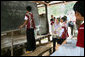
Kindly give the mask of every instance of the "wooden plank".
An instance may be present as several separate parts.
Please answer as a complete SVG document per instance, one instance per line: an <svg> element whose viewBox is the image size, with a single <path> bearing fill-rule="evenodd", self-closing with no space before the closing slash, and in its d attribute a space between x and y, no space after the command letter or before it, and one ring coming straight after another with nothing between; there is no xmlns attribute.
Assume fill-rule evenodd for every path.
<svg viewBox="0 0 85 57"><path fill-rule="evenodd" d="M49 47L41 46L37 48L35 48L37 49L33 52L29 54L25 54L21 56L40 56L47 51L48 51L53 47Z"/></svg>
<svg viewBox="0 0 85 57"><path fill-rule="evenodd" d="M47 6L48 3L41 1L30 1L35 3L46 4Z"/></svg>
<svg viewBox="0 0 85 57"><path fill-rule="evenodd" d="M13 36L13 41L14 41L14 44L13 45L23 44L23 43L26 43L26 36L25 35ZM10 40L10 37L8 36L7 37L6 36L2 38L1 42L2 41L1 43L1 48L10 47L11 45L10 46L11 42L10 42L11 40ZM36 41L39 41L40 44L39 45L41 44L41 40L46 38L46 37L48 38L50 35L48 34L47 35L40 36L37 38ZM5 40L2 39L5 38L6 40L9 40L7 42ZM3 41L5 41L4 43ZM5 37L6 37L6 38ZM22 40L23 40L23 41ZM20 42L21 41L21 42Z"/></svg>

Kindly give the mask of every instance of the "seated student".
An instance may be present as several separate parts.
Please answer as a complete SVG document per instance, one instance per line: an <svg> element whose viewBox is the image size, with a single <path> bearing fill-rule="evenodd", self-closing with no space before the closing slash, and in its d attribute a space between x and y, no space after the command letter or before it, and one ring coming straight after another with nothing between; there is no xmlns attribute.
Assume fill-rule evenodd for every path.
<svg viewBox="0 0 85 57"><path fill-rule="evenodd" d="M61 17L60 27L61 25L60 33L59 34L59 38L61 38L57 41L58 43L56 47L56 50L58 50L58 47L61 45L66 43L66 40L68 36L67 28L66 24L67 26L66 22L67 20L64 16L62 19Z"/></svg>

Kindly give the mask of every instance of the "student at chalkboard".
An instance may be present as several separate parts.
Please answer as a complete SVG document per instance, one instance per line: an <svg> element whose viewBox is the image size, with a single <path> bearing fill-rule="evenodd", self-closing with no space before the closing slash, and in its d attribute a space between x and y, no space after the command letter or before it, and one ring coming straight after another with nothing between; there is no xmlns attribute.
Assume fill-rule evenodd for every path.
<svg viewBox="0 0 85 57"><path fill-rule="evenodd" d="M36 48L36 43L34 34L35 24L33 17L33 13L32 15L31 10L32 8L29 6L27 6L26 9L27 11L24 19L25 19L24 25L23 23L20 27L20 29L26 25L27 27L26 33L27 37L27 49L26 47L27 52L25 53L29 53L35 50Z"/></svg>

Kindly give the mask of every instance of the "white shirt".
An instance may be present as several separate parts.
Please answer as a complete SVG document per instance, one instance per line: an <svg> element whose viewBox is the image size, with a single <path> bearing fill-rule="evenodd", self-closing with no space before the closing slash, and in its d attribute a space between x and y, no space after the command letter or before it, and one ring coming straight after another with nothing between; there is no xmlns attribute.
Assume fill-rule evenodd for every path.
<svg viewBox="0 0 85 57"><path fill-rule="evenodd" d="M29 17L25 16L24 20L28 20L28 18Z"/></svg>
<svg viewBox="0 0 85 57"><path fill-rule="evenodd" d="M54 31L56 31L57 36L61 37L63 32L64 32L64 29L63 29L61 24L59 23L60 24L55 24L54 29Z"/></svg>
<svg viewBox="0 0 85 57"><path fill-rule="evenodd" d="M32 26L32 22L31 15L29 15L33 13L30 12L26 14L29 16L30 24L30 28L34 28ZM28 18L29 17L25 16L24 20L28 20Z"/></svg>

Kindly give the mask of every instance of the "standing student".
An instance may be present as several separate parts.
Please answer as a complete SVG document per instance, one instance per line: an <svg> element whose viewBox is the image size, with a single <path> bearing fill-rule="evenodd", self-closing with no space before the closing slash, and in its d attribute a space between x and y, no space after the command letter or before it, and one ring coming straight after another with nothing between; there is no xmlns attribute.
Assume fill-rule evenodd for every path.
<svg viewBox="0 0 85 57"><path fill-rule="evenodd" d="M64 30L64 32L63 32L61 37L63 41L62 45L63 44L67 43L66 42L67 37L69 37L68 33L68 29L67 18L65 15L63 18L62 16L63 23L62 27Z"/></svg>
<svg viewBox="0 0 85 57"><path fill-rule="evenodd" d="M79 51L80 49L80 56L84 56L84 22L83 25L82 23L78 29L77 44L76 45L78 49ZM76 20L83 21L84 21L84 1L80 1L76 2L76 3L73 8L75 12Z"/></svg>
<svg viewBox="0 0 85 57"><path fill-rule="evenodd" d="M69 23L68 24L71 29L71 35L73 36L74 25L73 21L69 21Z"/></svg>
<svg viewBox="0 0 85 57"><path fill-rule="evenodd" d="M54 18L55 18L52 14L51 16L51 20L55 21L54 20Z"/></svg>
<svg viewBox="0 0 85 57"><path fill-rule="evenodd" d="M59 39L58 37L61 29L60 24L60 19L59 18L55 19L55 20L53 33L54 38L53 36L53 52L55 52L56 48L55 50L56 44L57 41L58 43Z"/></svg>
<svg viewBox="0 0 85 57"><path fill-rule="evenodd" d="M59 33L60 31L59 36L60 39L56 42L58 43L56 46L56 50L58 50L59 46L65 44L66 42L66 40L68 36L67 27L67 22L66 24L67 20L65 17L62 17L60 21L61 21L60 24L61 27Z"/></svg>
<svg viewBox="0 0 85 57"><path fill-rule="evenodd" d="M26 9L27 11L25 15L25 19L24 17L25 20L24 25L23 23L20 27L20 29L26 25L27 26L26 30L27 40L27 49L26 47L27 52L25 53L30 53L30 52L35 50L36 48L36 43L34 34L35 24L33 17L33 15L31 11L32 8L29 6L27 6Z"/></svg>
<svg viewBox="0 0 85 57"><path fill-rule="evenodd" d="M54 18L52 14L51 16L50 22L51 28L51 34L53 34L54 26ZM52 35L52 37L53 37L53 36Z"/></svg>
<svg viewBox="0 0 85 57"><path fill-rule="evenodd" d="M54 18L52 14L51 16L50 22L51 28L51 32L53 32L54 20Z"/></svg>

